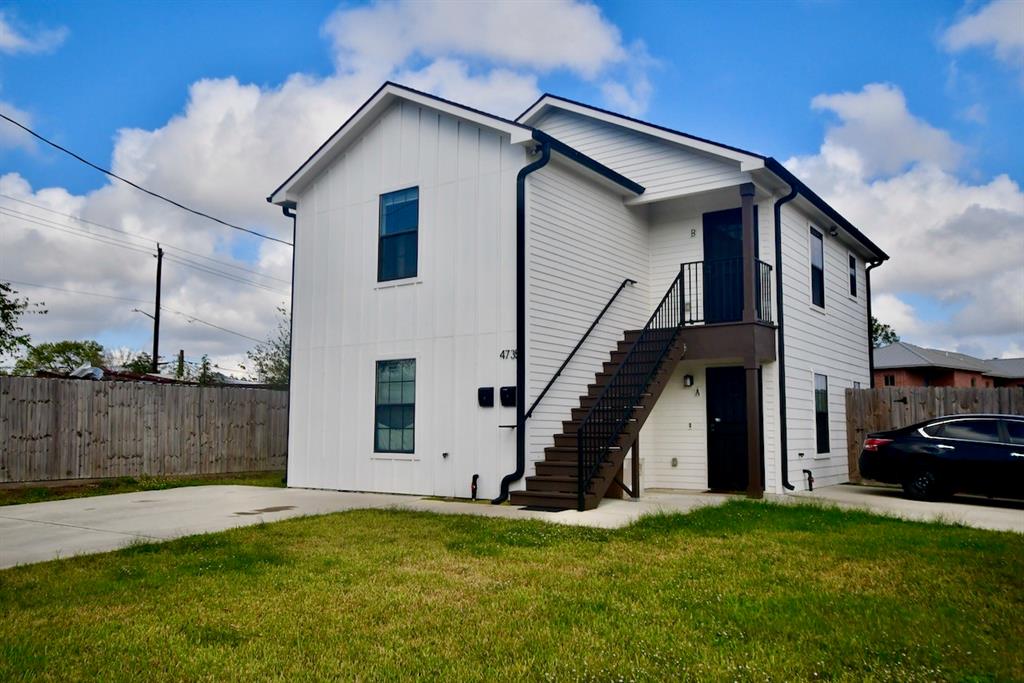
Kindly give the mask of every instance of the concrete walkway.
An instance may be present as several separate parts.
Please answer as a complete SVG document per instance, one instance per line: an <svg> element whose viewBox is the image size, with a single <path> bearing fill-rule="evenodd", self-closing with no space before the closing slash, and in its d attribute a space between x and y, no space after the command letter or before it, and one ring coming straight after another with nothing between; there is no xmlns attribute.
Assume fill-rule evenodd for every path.
<svg viewBox="0 0 1024 683"><path fill-rule="evenodd" d="M0 568L117 549L137 541L158 541L301 516L368 508L417 510L446 514L467 514L515 519L534 519L564 524L614 528L625 526L646 514L663 511L684 512L725 501L726 496L686 492L646 496L639 501L606 500L595 510L584 513L573 511L551 512L525 510L517 507L423 499L413 496L225 485L214 485L110 495L0 507Z"/></svg>
<svg viewBox="0 0 1024 683"><path fill-rule="evenodd" d="M1024 533L1024 501L998 500L969 496L956 496L948 501L932 502L916 501L905 498L901 489L891 487L852 485L840 485L821 488L812 492L802 491L783 498L788 502L813 500L849 509L859 509L909 520L957 523L976 528Z"/></svg>

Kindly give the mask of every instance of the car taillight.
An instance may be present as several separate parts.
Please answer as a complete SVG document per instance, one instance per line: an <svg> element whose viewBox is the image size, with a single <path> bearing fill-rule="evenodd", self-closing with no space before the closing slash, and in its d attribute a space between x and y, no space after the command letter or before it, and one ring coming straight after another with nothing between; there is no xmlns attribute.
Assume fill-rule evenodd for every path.
<svg viewBox="0 0 1024 683"><path fill-rule="evenodd" d="M878 451L879 447L892 442L892 439L878 438L867 438L864 443L864 451Z"/></svg>

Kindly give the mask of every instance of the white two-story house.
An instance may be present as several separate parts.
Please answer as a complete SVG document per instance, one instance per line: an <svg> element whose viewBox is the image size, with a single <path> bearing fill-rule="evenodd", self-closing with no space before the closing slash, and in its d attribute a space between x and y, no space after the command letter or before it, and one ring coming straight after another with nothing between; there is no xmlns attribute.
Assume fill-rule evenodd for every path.
<svg viewBox="0 0 1024 683"><path fill-rule="evenodd" d="M554 96L544 95L514 122L387 82L267 199L295 216L292 363L288 480L289 486L466 497L471 495L553 508L593 508L606 496L658 488L782 493L806 487L808 473L822 486L847 480L844 390L870 384L869 271L888 257L882 250L774 159Z"/></svg>

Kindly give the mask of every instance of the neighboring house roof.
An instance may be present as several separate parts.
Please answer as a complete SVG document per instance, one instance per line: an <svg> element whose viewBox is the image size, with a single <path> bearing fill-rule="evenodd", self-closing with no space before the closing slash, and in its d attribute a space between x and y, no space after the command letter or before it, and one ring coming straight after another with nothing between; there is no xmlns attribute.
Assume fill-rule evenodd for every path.
<svg viewBox="0 0 1024 683"><path fill-rule="evenodd" d="M897 342L874 350L874 366L875 370L917 367L921 368L928 367L972 371L982 373L987 373L989 368L985 361L966 354L922 347L905 342Z"/></svg>
<svg viewBox="0 0 1024 683"><path fill-rule="evenodd" d="M995 377L1013 379L1024 378L1024 357L1014 358L991 359L983 361L989 369L985 373Z"/></svg>
<svg viewBox="0 0 1024 683"><path fill-rule="evenodd" d="M619 173L546 134L525 125L389 81L385 83L362 105L290 176L267 197L268 202L284 205L293 204L297 199L296 194L307 182L325 168L343 151L350 140L355 139L398 99L409 101L489 129L508 134L513 145L536 141L548 143L554 152L580 165L603 180L609 181L634 194L643 194L644 187Z"/></svg>
<svg viewBox="0 0 1024 683"><path fill-rule="evenodd" d="M676 130L551 94L544 94L515 120L519 123L530 125L539 120L549 108L557 108L606 122L706 153L738 162L741 171L756 171L765 169L798 193L874 255L879 260L888 260L888 255L849 221L774 158Z"/></svg>

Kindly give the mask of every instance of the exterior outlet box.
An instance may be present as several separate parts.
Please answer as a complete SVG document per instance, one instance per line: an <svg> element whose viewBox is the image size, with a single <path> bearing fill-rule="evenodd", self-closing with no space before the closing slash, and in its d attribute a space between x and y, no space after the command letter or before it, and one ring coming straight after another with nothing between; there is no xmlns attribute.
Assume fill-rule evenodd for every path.
<svg viewBox="0 0 1024 683"><path fill-rule="evenodd" d="M478 390L478 403L480 407L494 407L494 387L480 387Z"/></svg>
<svg viewBox="0 0 1024 683"><path fill-rule="evenodd" d="M500 401L502 406L507 407L516 407L516 386L505 386L500 388Z"/></svg>

